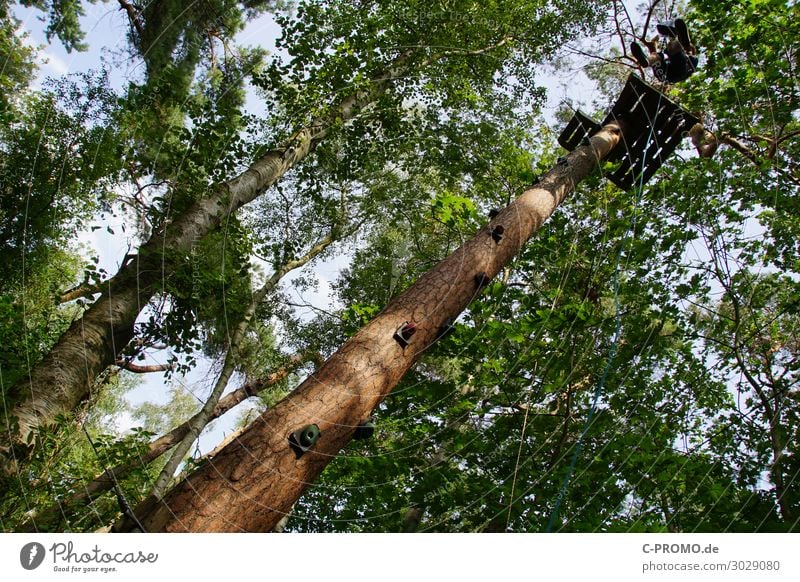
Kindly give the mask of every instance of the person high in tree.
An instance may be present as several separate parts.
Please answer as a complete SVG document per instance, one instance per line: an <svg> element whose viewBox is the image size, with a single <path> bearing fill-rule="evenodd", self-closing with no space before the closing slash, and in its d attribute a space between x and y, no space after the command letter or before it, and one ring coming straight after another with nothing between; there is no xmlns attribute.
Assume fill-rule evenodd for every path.
<svg viewBox="0 0 800 582"><path fill-rule="evenodd" d="M658 81L669 83L675 83L683 81L690 77L696 69L698 64L697 50L690 37L685 21L679 17L675 19L658 23L657 28L660 35L668 39L664 51L658 51L658 37L643 42L648 49L648 53L635 41L631 43L631 50L634 57L642 67L650 67Z"/></svg>

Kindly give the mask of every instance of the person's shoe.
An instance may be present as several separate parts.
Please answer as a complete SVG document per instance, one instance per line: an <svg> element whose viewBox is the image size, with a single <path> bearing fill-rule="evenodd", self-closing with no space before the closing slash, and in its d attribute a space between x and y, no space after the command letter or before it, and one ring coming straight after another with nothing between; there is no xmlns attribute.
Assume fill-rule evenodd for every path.
<svg viewBox="0 0 800 582"><path fill-rule="evenodd" d="M658 22L656 27L659 34L663 36L673 38L677 36L677 32L675 26L676 21L681 19L677 19L675 20L670 20Z"/></svg>
<svg viewBox="0 0 800 582"><path fill-rule="evenodd" d="M677 38L685 50L689 50L693 46L688 30L687 26L684 20L680 18L676 18L673 22L674 22L674 29L676 33Z"/></svg>
<svg viewBox="0 0 800 582"><path fill-rule="evenodd" d="M631 43L631 50L632 54L637 61L641 67L645 68L649 66L649 62L644 50L636 41Z"/></svg>

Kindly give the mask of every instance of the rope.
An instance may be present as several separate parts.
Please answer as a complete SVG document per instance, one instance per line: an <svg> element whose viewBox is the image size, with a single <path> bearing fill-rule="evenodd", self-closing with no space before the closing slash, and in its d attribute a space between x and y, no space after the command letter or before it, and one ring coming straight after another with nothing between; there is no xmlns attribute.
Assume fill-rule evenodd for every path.
<svg viewBox="0 0 800 582"><path fill-rule="evenodd" d="M634 204L634 211L616 257L613 281L615 314L615 326L608 358L605 368L594 392L591 406L585 424L576 444L567 473L558 494L545 531L550 533L558 517L563 499L576 468L577 460L582 448L584 438L588 431L596 413L598 403L618 350L621 330L621 315L619 301L619 272L623 253L629 233L635 228L636 212L642 197L644 181L644 171L647 160L643 157L641 171ZM655 125L651 119L650 130L644 151L648 150L655 131ZM663 95L659 90L659 99L655 111L658 112Z"/></svg>

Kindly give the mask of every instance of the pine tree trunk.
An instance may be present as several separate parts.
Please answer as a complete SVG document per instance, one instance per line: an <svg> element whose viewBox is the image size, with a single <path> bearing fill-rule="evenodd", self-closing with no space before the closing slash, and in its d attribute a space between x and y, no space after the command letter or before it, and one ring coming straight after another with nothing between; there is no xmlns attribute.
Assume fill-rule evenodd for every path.
<svg viewBox="0 0 800 582"><path fill-rule="evenodd" d="M480 291L479 279L486 283L508 263L571 191L618 143L621 131L617 125L606 126L585 145L576 149L537 184L525 192L454 253L425 274L347 342L329 360L278 405L262 414L250 427L193 474L179 484L160 502L151 500L140 505L136 512L147 531L237 531L270 532L305 490L353 436L355 427L366 419L415 362L418 356L436 341L446 320L457 317ZM309 451L298 459L287 443L291 433L309 424L317 424L322 435ZM393 335L406 321L416 323L416 331L404 349ZM503 226L502 239L497 243L491 235L496 226ZM133 528L123 522L118 529L125 531Z"/></svg>
<svg viewBox="0 0 800 582"><path fill-rule="evenodd" d="M172 254L188 253L200 240L240 207L255 199L307 156L326 135L333 124L348 120L383 93L392 82L405 71L409 54L403 53L366 89L355 92L344 99L324 117L314 120L277 149L268 152L237 177L223 184L207 197L197 202L168 226L165 232L156 234L139 250L138 259L125 264L118 273L103 285L106 292L82 317L71 325L43 360L32 368L28 377L10 390L17 402L10 415L17 419L17 429L0 433L0 473L13 474L25 456L26 446L10 448L15 445L29 445L36 427L53 424L58 415L70 413L89 396L92 383L106 367L115 363L117 356L133 337L136 318L158 289L159 282L171 274L172 267L161 251L166 248Z"/></svg>

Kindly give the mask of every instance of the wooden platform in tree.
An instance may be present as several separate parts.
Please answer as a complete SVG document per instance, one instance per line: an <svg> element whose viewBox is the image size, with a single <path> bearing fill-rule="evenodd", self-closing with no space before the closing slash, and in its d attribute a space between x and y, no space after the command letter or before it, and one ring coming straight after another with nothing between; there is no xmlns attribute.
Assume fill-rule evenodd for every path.
<svg viewBox="0 0 800 582"><path fill-rule="evenodd" d="M603 122L599 124L578 110L559 136L559 142L565 149L572 151L603 126L615 120L622 122L624 129L623 138L606 159L611 162L620 162L620 166L606 177L623 190L646 183L674 151L679 143L693 125L700 121L636 75L631 74L617 101Z"/></svg>

